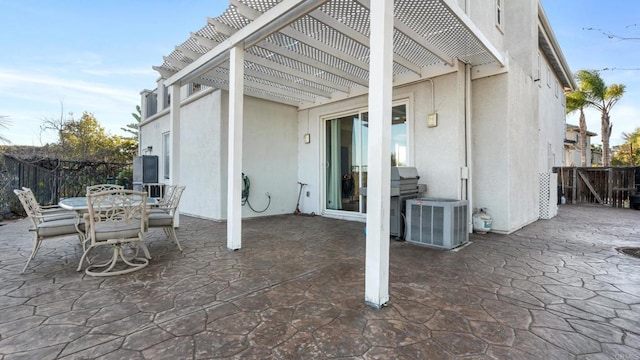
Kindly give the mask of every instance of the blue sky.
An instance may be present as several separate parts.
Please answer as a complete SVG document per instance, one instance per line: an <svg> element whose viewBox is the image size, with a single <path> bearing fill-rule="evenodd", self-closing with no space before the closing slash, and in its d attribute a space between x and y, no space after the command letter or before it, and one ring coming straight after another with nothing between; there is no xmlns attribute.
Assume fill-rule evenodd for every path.
<svg viewBox="0 0 640 360"><path fill-rule="evenodd" d="M611 116L613 127L611 138L611 146L623 143L622 132L630 133L640 126L640 40L630 40L610 39L601 32L608 32L623 37L631 37L640 38L640 1L615 0L542 0L543 6L569 65L573 72L583 69L597 69L613 68L621 70L603 70L600 74L607 84L626 84L626 94L614 107ZM600 134L600 114L590 110L586 115L588 130ZM567 123L578 124L577 115L570 115L567 119ZM600 136L592 139L592 143L601 144ZM603 30L586 30L590 28Z"/></svg>
<svg viewBox="0 0 640 360"><path fill-rule="evenodd" d="M56 140L55 134L40 135L40 126L44 119L60 119L62 103L65 119L70 111L77 120L86 111L94 114L110 134L121 134L120 128L135 121L131 115L140 101L140 90L155 88L158 73L152 70L152 65L162 65L162 58L187 39L190 32L195 32L205 25L207 16L213 17L222 13L229 3L225 0L192 0L186 1L170 0L142 1L120 0L98 1L74 0L0 0L0 115L9 116L9 130L0 130L14 145L38 145Z"/></svg>
<svg viewBox="0 0 640 360"><path fill-rule="evenodd" d="M106 1L67 0L0 0L0 114L9 116L9 130L1 130L13 144L34 145L55 141L55 134L41 134L39 129L44 119L59 119L63 105L65 119L71 111L77 119L85 111L92 113L111 134L121 134L120 129L133 121L131 114L139 102L141 89L153 89L158 75L151 67L162 63L162 58L204 25L207 17L214 17L222 13L229 3L225 0L167 0L147 1L114 0ZM610 0L606 2L591 0L541 0L572 71L603 68L640 69L640 40L625 40L609 39L598 31L590 31L583 28L599 28L621 36L640 37L640 1ZM613 127L612 146L622 142L620 133L633 131L640 123L640 70L602 71L602 76L607 83L622 83L627 85L627 93L614 109L612 116ZM599 114L591 112L587 114L588 130L600 133ZM577 118L571 115L567 121L577 124ZM592 142L600 143L599 137Z"/></svg>

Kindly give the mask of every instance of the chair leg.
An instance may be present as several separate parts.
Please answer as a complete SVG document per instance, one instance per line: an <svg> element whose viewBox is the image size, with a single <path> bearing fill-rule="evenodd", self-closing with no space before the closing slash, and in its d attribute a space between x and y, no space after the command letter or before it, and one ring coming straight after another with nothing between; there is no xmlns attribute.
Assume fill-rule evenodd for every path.
<svg viewBox="0 0 640 360"><path fill-rule="evenodd" d="M22 273L24 273L29 265L30 261L34 258L40 247L42 241L39 237L37 233L35 233L34 236L34 246L30 255L22 271Z"/></svg>
<svg viewBox="0 0 640 360"><path fill-rule="evenodd" d="M78 272L82 270L82 266L84 262L85 258L87 258L87 256L92 248L92 246L89 246L83 253L83 255L82 255L78 266L76 271L78 271ZM84 246L83 247L84 249Z"/></svg>
<svg viewBox="0 0 640 360"><path fill-rule="evenodd" d="M146 258L135 257L129 260L125 256L121 245L119 244L114 246L112 259L102 264L91 265L84 271L87 275L100 277L124 274L139 270L147 266L149 262ZM130 267L121 270L111 271L119 261L121 261ZM97 269L103 267L108 267L101 271L93 271ZM147 256L148 251L142 243L143 249ZM133 261L137 261L139 263L134 263Z"/></svg>
<svg viewBox="0 0 640 360"><path fill-rule="evenodd" d="M144 254L146 259L151 259L151 257L150 253L148 249L144 243L144 241L140 241L140 242L136 244L137 248L138 249L142 248ZM136 252L136 258L137 256L137 250Z"/></svg>
<svg viewBox="0 0 640 360"><path fill-rule="evenodd" d="M167 234L176 244L181 252L183 251L183 250L177 238L176 231L175 233L175 229L173 226L169 226L164 228Z"/></svg>

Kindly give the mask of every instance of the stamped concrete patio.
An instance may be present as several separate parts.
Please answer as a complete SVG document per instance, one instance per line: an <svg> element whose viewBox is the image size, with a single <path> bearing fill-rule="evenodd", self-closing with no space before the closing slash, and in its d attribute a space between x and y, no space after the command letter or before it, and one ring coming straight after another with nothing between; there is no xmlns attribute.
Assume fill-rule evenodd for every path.
<svg viewBox="0 0 640 360"><path fill-rule="evenodd" d="M226 249L225 224L183 216L178 234L185 250L181 255L160 229L148 232L148 244L153 257L151 265L139 272L103 279L89 277L74 270L82 253L75 237L47 240L26 274L19 274L32 246L27 220L4 222L0 228L0 359L208 359L212 358L275 359L640 359L640 260L616 251L617 246L640 246L640 211L563 205L557 218L539 221L511 235L471 235L472 244L458 251L442 251L391 241L390 306L379 310L364 306L364 224L317 217L282 216L243 221L243 249L232 253Z"/></svg>

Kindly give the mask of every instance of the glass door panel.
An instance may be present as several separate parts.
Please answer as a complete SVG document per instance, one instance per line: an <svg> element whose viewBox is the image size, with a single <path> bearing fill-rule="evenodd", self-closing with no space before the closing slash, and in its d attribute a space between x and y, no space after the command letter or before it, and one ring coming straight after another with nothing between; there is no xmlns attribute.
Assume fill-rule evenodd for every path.
<svg viewBox="0 0 640 360"><path fill-rule="evenodd" d="M360 148L358 139L360 135L359 125L360 121L357 114L330 120L326 122L326 157L327 161L326 182L326 209L359 212L359 200L357 190L357 183L354 179L354 169L359 169L358 148Z"/></svg>
<svg viewBox="0 0 640 360"><path fill-rule="evenodd" d="M325 121L325 127L326 141L325 145L326 153L326 190L325 207L329 210L337 210L362 213L366 213L366 197L362 195L360 189L367 186L368 127L369 125L368 112L361 112ZM407 159L407 147L406 104L393 106L391 136L391 160L392 166L405 166Z"/></svg>

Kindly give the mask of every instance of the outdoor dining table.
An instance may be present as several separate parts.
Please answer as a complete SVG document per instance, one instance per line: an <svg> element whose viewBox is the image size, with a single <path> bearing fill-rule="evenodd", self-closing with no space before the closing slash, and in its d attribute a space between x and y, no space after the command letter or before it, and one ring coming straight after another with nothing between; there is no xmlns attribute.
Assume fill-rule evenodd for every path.
<svg viewBox="0 0 640 360"><path fill-rule="evenodd" d="M67 210L76 212L76 219L75 226L80 238L81 244L84 250L85 246L86 236L84 231L80 227L81 221L88 210L87 197L71 197L69 198L65 198L60 200L58 204L61 208ZM146 202L149 208L158 203L156 198L147 197Z"/></svg>
<svg viewBox="0 0 640 360"><path fill-rule="evenodd" d="M61 208L68 210L75 211L81 215L88 210L87 197L72 197L70 198L65 198L60 200L58 204ZM158 203L157 199L149 197L148 196L146 201L148 206L152 206Z"/></svg>

